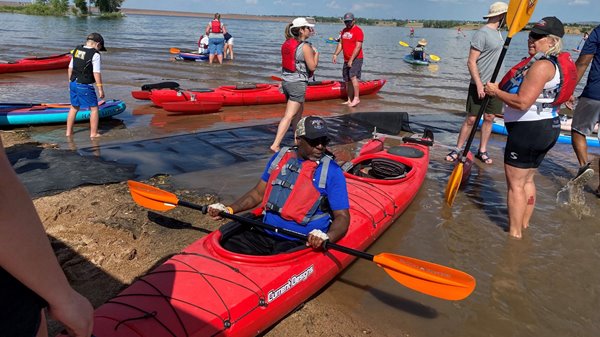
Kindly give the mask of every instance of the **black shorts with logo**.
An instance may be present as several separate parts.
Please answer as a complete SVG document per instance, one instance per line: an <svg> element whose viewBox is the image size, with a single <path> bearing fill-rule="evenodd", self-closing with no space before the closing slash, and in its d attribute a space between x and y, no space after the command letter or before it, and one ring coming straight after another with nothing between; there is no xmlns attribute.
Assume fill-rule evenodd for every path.
<svg viewBox="0 0 600 337"><path fill-rule="evenodd" d="M3 269L0 268L0 336L21 337L32 337L36 336L40 326L41 314L42 308L47 307L47 303L39 296L24 285Z"/></svg>
<svg viewBox="0 0 600 337"><path fill-rule="evenodd" d="M520 168L538 168L548 151L555 145L560 134L560 120L558 116L553 118L535 121L509 122L505 124L508 134L504 157L505 164Z"/></svg>

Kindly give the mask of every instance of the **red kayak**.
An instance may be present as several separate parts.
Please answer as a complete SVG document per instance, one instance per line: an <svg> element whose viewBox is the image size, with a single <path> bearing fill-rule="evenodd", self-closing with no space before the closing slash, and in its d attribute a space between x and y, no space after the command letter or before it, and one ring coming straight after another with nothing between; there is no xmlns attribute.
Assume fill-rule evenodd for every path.
<svg viewBox="0 0 600 337"><path fill-rule="evenodd" d="M152 90L159 89L179 89L179 85L177 82L167 81L168 82L163 82L147 84L143 84L141 87L141 90L133 90L131 93L132 97L137 99L144 100L150 100L150 94Z"/></svg>
<svg viewBox="0 0 600 337"><path fill-rule="evenodd" d="M222 86L211 90L209 89L202 91L187 90L183 91L179 90L153 90L149 97L155 105L160 106L164 103L177 101L214 99L219 96L223 97L223 106L235 106L269 104L277 104L286 102L285 96L280 90L278 85L270 84L250 84L252 85L228 86ZM307 88L306 95L306 101L312 101L334 99L345 99L347 94L344 82L334 81L321 81L319 82L311 82ZM387 81L383 79L378 80L364 81L360 81L360 95L366 95L377 93Z"/></svg>
<svg viewBox="0 0 600 337"><path fill-rule="evenodd" d="M201 114L214 113L219 111L223 105L223 101L185 101L183 102L170 102L164 103L162 108L167 111L179 114Z"/></svg>
<svg viewBox="0 0 600 337"><path fill-rule="evenodd" d="M222 233L217 230L193 243L95 310L94 335L101 337L161 337L184 336L192 337L217 336L255 336L263 332L311 297L330 282L356 258L336 249L322 251L305 248L293 252L269 256L255 256L233 253L224 249L220 244ZM348 232L337 244L362 251L373 243L407 208L423 184L429 163L429 150L424 141L415 139L416 143L408 143L381 151L382 145L371 147L374 152L364 154L344 165L350 202L351 221ZM380 170L382 165L396 168L394 175L389 175L390 170ZM450 277L441 273L434 273L433 277L441 279ZM410 257L402 262L414 266ZM417 272L429 273L417 267ZM417 277L414 282L426 282ZM398 273L397 280L405 277Z"/></svg>
<svg viewBox="0 0 600 337"><path fill-rule="evenodd" d="M61 69L66 69L70 63L71 57L71 53L64 53L66 54L55 55L44 57L29 57L14 62L0 63L0 73L13 73L18 72L39 71Z"/></svg>

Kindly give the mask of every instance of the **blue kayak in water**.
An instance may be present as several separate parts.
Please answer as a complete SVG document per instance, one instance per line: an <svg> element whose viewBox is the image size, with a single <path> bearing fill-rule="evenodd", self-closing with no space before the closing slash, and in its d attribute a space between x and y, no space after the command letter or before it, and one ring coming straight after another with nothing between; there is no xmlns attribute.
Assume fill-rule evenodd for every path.
<svg viewBox="0 0 600 337"><path fill-rule="evenodd" d="M408 63L416 65L429 65L430 63L430 61L426 59L424 60L415 60L412 55L413 54L408 54L404 56L403 60Z"/></svg>
<svg viewBox="0 0 600 337"><path fill-rule="evenodd" d="M70 108L70 104L66 103L59 103L55 104L47 103L0 103L0 126L36 125L43 124L66 123L67 118ZM99 104L99 117L102 118L112 117L125 111L126 107L125 102L118 100L107 100ZM89 121L90 113L89 107L81 107L76 116L75 122Z"/></svg>
<svg viewBox="0 0 600 337"><path fill-rule="evenodd" d="M205 61L209 59L209 55L207 54L202 54L190 52L182 52L176 55L177 59L189 61Z"/></svg>
<svg viewBox="0 0 600 337"><path fill-rule="evenodd" d="M492 125L492 132L497 134L504 135L508 135L508 133L503 119L499 118L495 118L495 119ZM572 144L570 132L566 131L561 131L561 132L558 138L557 143L568 144ZM600 142L597 135L592 136L587 136L586 139L587 145L593 147L600 147ZM478 126L481 126L482 122L481 120Z"/></svg>

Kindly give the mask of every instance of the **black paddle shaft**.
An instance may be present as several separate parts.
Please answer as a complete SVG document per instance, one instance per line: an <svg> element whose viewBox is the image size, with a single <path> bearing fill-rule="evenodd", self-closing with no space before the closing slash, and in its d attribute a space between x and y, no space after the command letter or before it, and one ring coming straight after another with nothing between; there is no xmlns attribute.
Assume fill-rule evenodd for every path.
<svg viewBox="0 0 600 337"><path fill-rule="evenodd" d="M461 160L464 162L466 161L466 157L469 151L473 141L479 123L488 104L490 100L490 96L486 95L476 117L476 119L473 125L468 139L463 152ZM511 37L507 37L503 46L500 56L498 60L491 78L489 82L495 82L496 79L499 72L510 43L512 38Z"/></svg>
<svg viewBox="0 0 600 337"><path fill-rule="evenodd" d="M249 218L236 215L221 211L219 214L221 217L248 224L279 233L307 242L307 237L303 234L282 228L277 227ZM326 240L323 244L324 249L330 248L336 250L361 258L371 261L373 261L374 257L373 255L347 247L335 244ZM206 214L209 206L202 206L183 201L178 201L178 205L198 210L205 214Z"/></svg>

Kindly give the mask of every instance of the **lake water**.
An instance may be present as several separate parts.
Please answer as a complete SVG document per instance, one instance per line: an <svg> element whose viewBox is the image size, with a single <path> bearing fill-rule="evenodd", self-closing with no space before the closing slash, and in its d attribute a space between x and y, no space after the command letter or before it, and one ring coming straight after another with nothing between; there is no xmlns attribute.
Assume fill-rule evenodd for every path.
<svg viewBox="0 0 600 337"><path fill-rule="evenodd" d="M501 163L505 137L494 135L489 145L494 165L475 164L470 181L451 209L443 204L443 193L453 166L442 159L448 150L440 145L434 146L427 179L415 201L397 223L370 248L371 253L388 252L410 256L464 270L477 278L476 291L468 299L458 302L448 302L414 292L403 287L368 262L357 261L326 290L328 297L393 334L407 332L412 336L596 336L600 328L600 271L595 268L600 257L599 199L588 193L597 181L587 184L582 200L565 205L556 204L556 194L578 169L570 145L556 145L542 165L536 178L538 198L531 225L521 241L509 239L506 232L506 186ZM235 60L221 65L174 62L168 50L172 47L193 49L207 19L132 15L121 20L39 17L1 13L0 60L18 59L28 55L45 55L66 52L82 41L88 32L97 31L103 34L109 51L103 55L103 73L107 97L126 101L129 109L117 118L123 123L102 123L103 143L276 122L283 112L283 105L228 108L219 113L201 116L166 116L163 111L130 97L130 92L142 84L173 80L188 88L211 87L225 84L267 82L271 75L278 75L280 64L279 46L283 39L283 23L224 19L235 39ZM458 37L454 29L417 29L415 38L408 38L408 29L395 27L363 27L365 34L363 79L385 78L389 81L378 95L363 98L359 107L353 110L334 101L308 103L304 114L338 115L361 111L409 111L413 120L443 130L436 134L436 142L450 145L454 143L463 112L468 80L466 61L472 31L466 31L467 37ZM0 75L0 101L54 102L68 101L66 71ZM342 25L317 24L317 36L311 39L322 54L316 79L340 79L341 66L330 63L335 44L326 44L324 39L336 36ZM401 40L413 45L419 38L428 38L428 52L441 56L441 63L425 67L416 67L403 62L402 58L409 50L397 44ZM254 183L261 165L253 162L239 178L232 169L223 168L220 173L232 178L224 198L232 198ZM34 139L66 146L63 126L29 128ZM504 64L513 65L526 54L526 33L519 33L513 39ZM76 138L77 147L89 146L86 124L78 126ZM567 35L564 40L567 49L576 47L581 37ZM127 138L112 135L111 128L126 129ZM455 125L444 133L444 127L453 121ZM182 176L179 181L194 184Z"/></svg>

